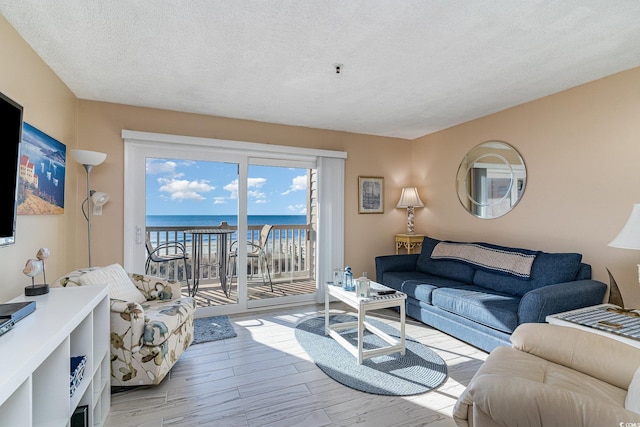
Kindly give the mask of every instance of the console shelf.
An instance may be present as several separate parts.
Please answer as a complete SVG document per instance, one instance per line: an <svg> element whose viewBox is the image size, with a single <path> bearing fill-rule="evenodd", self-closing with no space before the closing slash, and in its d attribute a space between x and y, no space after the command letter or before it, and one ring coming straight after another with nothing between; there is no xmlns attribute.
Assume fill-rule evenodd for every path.
<svg viewBox="0 0 640 427"><path fill-rule="evenodd" d="M16 324L13 329L0 337L0 426L40 426L65 427L70 425L70 417L78 406L88 406L89 426L101 426L105 423L110 404L109 311L109 300L106 285L67 288L54 288L47 294L34 297L21 296L9 302L36 301L36 310ZM72 356L87 356L83 378L74 394L70 397L70 361Z"/></svg>

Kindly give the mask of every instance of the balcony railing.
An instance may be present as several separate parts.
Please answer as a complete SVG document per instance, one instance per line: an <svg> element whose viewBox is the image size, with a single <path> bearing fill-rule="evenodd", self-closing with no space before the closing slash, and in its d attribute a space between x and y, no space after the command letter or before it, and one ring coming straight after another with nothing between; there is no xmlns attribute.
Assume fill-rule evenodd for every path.
<svg viewBox="0 0 640 427"><path fill-rule="evenodd" d="M274 225L268 239L265 251L271 274L273 280L282 281L304 279L312 279L314 270L314 262L310 225ZM178 242L183 244L190 257L189 268L190 278L193 274L193 242L190 230L214 227L208 226L147 226L146 231L149 235L152 246L168 242ZM199 275L200 281L219 281L219 275L227 273L218 271L217 235L203 236L202 249L203 260L200 264ZM172 261L165 263L150 263L148 274L176 280L185 280L183 265L182 261ZM252 225L248 227L247 238L250 243L258 244L260 236L261 225ZM256 259L249 259L247 268L247 272L258 272L258 265ZM227 238L227 253L232 242L237 241L237 233L235 232ZM167 248L161 255L168 255L176 253ZM235 228L230 225L224 228Z"/></svg>

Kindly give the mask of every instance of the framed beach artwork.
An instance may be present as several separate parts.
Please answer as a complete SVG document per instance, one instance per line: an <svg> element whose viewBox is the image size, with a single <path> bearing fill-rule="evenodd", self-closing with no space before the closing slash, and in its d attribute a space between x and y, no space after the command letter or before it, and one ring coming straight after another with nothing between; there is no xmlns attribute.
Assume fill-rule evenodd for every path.
<svg viewBox="0 0 640 427"><path fill-rule="evenodd" d="M363 214L370 213L384 213L384 177L364 177L360 176L358 179L358 212Z"/></svg>
<svg viewBox="0 0 640 427"><path fill-rule="evenodd" d="M20 152L19 181L17 215L48 215L64 213L64 198L66 159L66 146L38 129L24 122Z"/></svg>

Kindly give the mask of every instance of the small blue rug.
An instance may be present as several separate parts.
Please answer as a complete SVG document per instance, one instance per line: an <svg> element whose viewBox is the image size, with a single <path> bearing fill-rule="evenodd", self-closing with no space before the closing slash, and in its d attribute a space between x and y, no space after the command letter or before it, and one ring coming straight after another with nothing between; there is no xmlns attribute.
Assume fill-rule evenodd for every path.
<svg viewBox="0 0 640 427"><path fill-rule="evenodd" d="M365 392L379 395L402 396L421 394L437 388L447 380L447 367L443 359L425 345L406 337L406 356L396 353L365 359L362 365L357 365L357 359L332 338L324 335L324 317L316 317L301 322L296 326L295 337L317 366L330 377L344 385ZM364 348L369 349L387 345L384 341L365 329ZM391 336L398 337L399 331L383 322L368 317L367 321ZM353 344L357 344L357 328L342 330L341 335ZM330 316L330 323L340 323L358 320L353 316L340 314Z"/></svg>
<svg viewBox="0 0 640 427"><path fill-rule="evenodd" d="M194 339L192 344L197 344L230 338L236 337L237 335L228 317L229 316L211 316L213 317L200 318L194 319Z"/></svg>

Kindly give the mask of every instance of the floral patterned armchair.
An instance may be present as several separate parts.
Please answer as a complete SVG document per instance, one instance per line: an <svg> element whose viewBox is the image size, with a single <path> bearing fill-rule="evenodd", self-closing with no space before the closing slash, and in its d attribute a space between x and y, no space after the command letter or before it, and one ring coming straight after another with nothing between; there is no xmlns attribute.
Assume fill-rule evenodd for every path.
<svg viewBox="0 0 640 427"><path fill-rule="evenodd" d="M159 384L192 341L194 328L193 321L196 306L194 298L181 296L180 283L156 277L139 274L128 274L117 263L111 266L76 270L58 279L52 286L84 286L108 283L111 301L110 323L111 327L111 386L131 386Z"/></svg>

